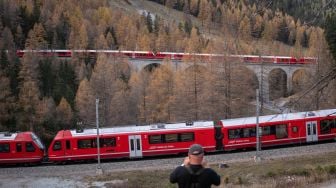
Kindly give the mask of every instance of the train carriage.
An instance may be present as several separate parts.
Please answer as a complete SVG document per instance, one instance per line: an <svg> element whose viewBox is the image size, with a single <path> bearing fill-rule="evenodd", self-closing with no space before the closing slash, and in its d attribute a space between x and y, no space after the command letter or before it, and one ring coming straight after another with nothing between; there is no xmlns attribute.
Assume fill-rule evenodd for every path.
<svg viewBox="0 0 336 188"><path fill-rule="evenodd" d="M329 110L324 110L308 112L304 112L283 114L263 116L259 116L260 137L262 147L282 145L297 143L307 143L327 140L336 139L336 109L331 109ZM256 147L256 117L229 119L220 121L220 123L223 127L223 134L226 135L223 140L224 150L243 149Z"/></svg>
<svg viewBox="0 0 336 188"><path fill-rule="evenodd" d="M179 60L197 58L204 60L220 60L224 58L229 61L235 62L239 61L247 63L260 63L262 62L268 64L272 63L279 64L317 64L317 58L311 57L304 57L298 58L286 56L268 56L246 55L236 55L214 54L191 53L169 52L164 52L142 51L135 51L103 50L83 50L79 49L75 50L65 50L53 49L51 50L17 50L16 54L19 58L23 57L25 53L33 53L39 56L44 57L48 57L55 56L61 58L70 58L74 55L79 54L87 56L97 56L97 54L102 53L109 55L118 56L123 56L127 57L131 59L137 59L160 60L166 59Z"/></svg>
<svg viewBox="0 0 336 188"><path fill-rule="evenodd" d="M99 139L101 158L103 159L120 158L139 158L147 156L167 155L172 154L186 153L190 145L196 143L202 144L206 152L210 152L215 151L216 144L215 133L222 128L216 129L212 121L205 121L203 122L169 124L158 124L146 126L130 126L111 128L104 128L100 129L100 134ZM60 130L50 145L48 152L49 160L53 162L76 160L88 160L97 158L97 129L86 129L82 130Z"/></svg>
<svg viewBox="0 0 336 188"><path fill-rule="evenodd" d="M45 155L45 147L37 136L32 132L20 132L18 133L0 133L0 164L13 164L24 163L29 164L42 162Z"/></svg>

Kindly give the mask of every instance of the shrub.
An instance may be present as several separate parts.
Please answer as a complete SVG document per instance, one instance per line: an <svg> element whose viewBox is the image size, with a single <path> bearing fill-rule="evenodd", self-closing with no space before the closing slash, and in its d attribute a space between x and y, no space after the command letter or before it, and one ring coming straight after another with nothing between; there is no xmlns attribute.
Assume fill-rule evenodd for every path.
<svg viewBox="0 0 336 188"><path fill-rule="evenodd" d="M328 174L336 174L336 166L334 165L329 166L325 167L325 169Z"/></svg>
<svg viewBox="0 0 336 188"><path fill-rule="evenodd" d="M268 173L267 171L266 177L273 178L277 175L273 172L271 171L269 171Z"/></svg>
<svg viewBox="0 0 336 188"><path fill-rule="evenodd" d="M224 183L227 184L229 183L229 177L225 177L224 179Z"/></svg>
<svg viewBox="0 0 336 188"><path fill-rule="evenodd" d="M304 176L310 176L310 171L307 169L294 169L296 170L292 170L288 172L288 175Z"/></svg>
<svg viewBox="0 0 336 188"><path fill-rule="evenodd" d="M243 181L241 177L239 175L238 180L238 182L236 182L240 185L244 184L243 183Z"/></svg>

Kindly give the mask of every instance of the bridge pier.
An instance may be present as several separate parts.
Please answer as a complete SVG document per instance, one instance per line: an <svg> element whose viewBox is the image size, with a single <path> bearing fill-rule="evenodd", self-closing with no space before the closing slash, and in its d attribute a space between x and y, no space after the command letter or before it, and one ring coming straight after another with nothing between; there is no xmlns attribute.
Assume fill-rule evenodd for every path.
<svg viewBox="0 0 336 188"><path fill-rule="evenodd" d="M292 80L293 74L293 72L290 72L288 76L287 74L287 94L291 94L292 92L293 78Z"/></svg>

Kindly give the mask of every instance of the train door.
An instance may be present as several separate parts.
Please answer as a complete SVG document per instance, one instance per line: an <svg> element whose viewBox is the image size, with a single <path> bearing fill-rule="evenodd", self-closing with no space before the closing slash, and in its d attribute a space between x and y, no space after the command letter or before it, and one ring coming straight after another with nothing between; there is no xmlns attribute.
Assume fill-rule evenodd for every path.
<svg viewBox="0 0 336 188"><path fill-rule="evenodd" d="M23 153L23 146L22 142L17 142L15 146L16 152L17 159L18 158L22 158L24 154Z"/></svg>
<svg viewBox="0 0 336 188"><path fill-rule="evenodd" d="M142 150L141 139L141 135L131 135L127 138L129 138L129 144L130 158L141 157L142 157Z"/></svg>
<svg viewBox="0 0 336 188"><path fill-rule="evenodd" d="M224 136L222 132L222 126L220 125L216 125L214 126L215 130L215 134L216 146L216 150L223 150L223 138Z"/></svg>
<svg viewBox="0 0 336 188"><path fill-rule="evenodd" d="M70 140L65 140L65 146L64 155L67 156L71 155L72 154L71 151L71 144Z"/></svg>
<svg viewBox="0 0 336 188"><path fill-rule="evenodd" d="M306 122L306 136L307 142L311 142L318 141L317 130L317 121L309 121L311 122Z"/></svg>

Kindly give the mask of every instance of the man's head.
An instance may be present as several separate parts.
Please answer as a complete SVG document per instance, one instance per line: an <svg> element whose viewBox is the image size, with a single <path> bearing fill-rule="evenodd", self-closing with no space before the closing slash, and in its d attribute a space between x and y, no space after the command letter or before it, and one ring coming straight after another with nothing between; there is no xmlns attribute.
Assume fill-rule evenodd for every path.
<svg viewBox="0 0 336 188"><path fill-rule="evenodd" d="M199 155L204 153L203 147L201 145L197 144L194 144L190 146L188 154L191 155Z"/></svg>
<svg viewBox="0 0 336 188"><path fill-rule="evenodd" d="M194 144L190 146L188 154L190 162L190 164L202 164L204 153L203 147L201 145L197 144Z"/></svg>

